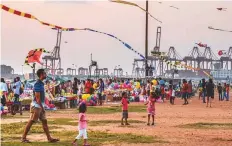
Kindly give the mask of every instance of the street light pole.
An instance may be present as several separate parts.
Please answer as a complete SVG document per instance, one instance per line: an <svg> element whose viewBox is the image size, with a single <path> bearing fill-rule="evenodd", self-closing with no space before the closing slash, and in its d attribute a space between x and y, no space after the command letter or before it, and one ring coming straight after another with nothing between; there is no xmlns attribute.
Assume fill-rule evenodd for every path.
<svg viewBox="0 0 232 146"><path fill-rule="evenodd" d="M148 55L148 0L146 0L146 13L147 11L146 16L146 21L145 36L145 77L149 76L148 75L148 61L147 63Z"/></svg>

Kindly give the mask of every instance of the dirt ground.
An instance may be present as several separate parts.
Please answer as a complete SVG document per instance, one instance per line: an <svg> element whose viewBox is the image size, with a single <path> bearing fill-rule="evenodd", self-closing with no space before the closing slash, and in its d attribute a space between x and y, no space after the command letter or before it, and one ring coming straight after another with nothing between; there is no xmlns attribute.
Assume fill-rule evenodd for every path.
<svg viewBox="0 0 232 146"><path fill-rule="evenodd" d="M101 126L89 126L87 130L92 130L107 131L113 133L131 133L135 134L156 136L170 143L159 144L161 143L153 144L130 144L130 146L152 146L157 145L180 146L232 146L232 128L226 129L213 129L215 128L200 129L182 128L176 127L181 125L201 122L204 123L232 123L232 101L218 101L218 97L217 95L212 104L212 108L206 107L206 104L202 104L202 100L197 99L196 97L189 100L190 105L182 105L184 101L180 99L176 99L175 105L170 105L168 100L163 103L156 103L156 107L155 126L147 126L146 123L140 123L132 124L132 126L126 127L119 126L121 123ZM116 113L112 114L88 114L88 120L120 120L121 116L121 113ZM46 116L49 118L68 118L73 117L74 119L77 117L77 113L69 112L63 112L65 113L59 112L50 113ZM147 122L147 116L146 112L138 113L129 113L129 119L137 120ZM28 120L24 118L20 119L2 119L2 124L7 123L14 122L18 122ZM45 135L41 135L35 136L32 135L27 137L31 140L42 140L46 141ZM77 128L74 126L68 126L64 127L67 130L74 130ZM143 103L132 103L129 105L143 105ZM119 144L125 146L129 144Z"/></svg>

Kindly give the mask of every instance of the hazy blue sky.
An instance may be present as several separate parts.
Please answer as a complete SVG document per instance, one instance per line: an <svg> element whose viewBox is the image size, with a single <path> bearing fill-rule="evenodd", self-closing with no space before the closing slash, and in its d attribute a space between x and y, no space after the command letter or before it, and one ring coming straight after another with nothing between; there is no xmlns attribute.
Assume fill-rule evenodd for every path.
<svg viewBox="0 0 232 146"><path fill-rule="evenodd" d="M164 1L162 5L154 1L149 3L149 12L164 22L161 24L149 17L149 49L151 50L155 46L156 32L157 26L162 26L161 51L167 51L170 46L174 46L181 56L187 55L194 46L194 42L199 42L206 43L211 46L215 53L220 49L228 49L232 44L232 33L213 31L206 28L209 26L232 30L232 2L212 2L169 1ZM144 55L145 39L145 13L136 7L103 1L73 2L41 2L2 2L7 6L21 11L30 13L42 20L65 27L73 27L82 28L87 27L113 34L129 44L135 49ZM86 31L78 31L74 32L63 32L61 48L62 63L63 68L72 67L72 64L76 64L79 68L80 66L87 67L90 62L90 53L93 53L93 58L98 61L100 68L107 67L111 70L118 64L126 71L131 73L133 60L137 55L112 38L99 34ZM56 31L51 30L48 26L43 26L38 22L21 17L2 11L1 16L1 63L13 66L16 72L21 72L21 66L24 62L25 57L29 50L36 48L45 48L48 50L53 50L56 40ZM228 11L222 12L216 10L217 7L226 7ZM136 3L145 8L145 1L136 1ZM168 6L173 5L180 8L179 11ZM30 71L30 67L24 67L24 71ZM69 43L64 43L66 41Z"/></svg>

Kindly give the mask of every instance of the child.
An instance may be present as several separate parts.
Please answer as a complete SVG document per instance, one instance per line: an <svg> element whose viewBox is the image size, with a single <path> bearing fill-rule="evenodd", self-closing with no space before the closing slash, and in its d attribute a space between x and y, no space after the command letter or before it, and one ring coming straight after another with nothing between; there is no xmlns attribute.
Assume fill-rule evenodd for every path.
<svg viewBox="0 0 232 146"><path fill-rule="evenodd" d="M174 105L175 93L175 88L172 86L168 87L171 89L169 89L170 91L169 95L170 93L170 104Z"/></svg>
<svg viewBox="0 0 232 146"><path fill-rule="evenodd" d="M73 142L73 146L77 146L76 141L82 137L84 138L84 146L89 146L87 143L87 132L86 130L87 126L87 122L85 113L87 109L87 107L85 103L83 102L82 102L79 107L79 127L78 125L79 133L78 135Z"/></svg>
<svg viewBox="0 0 232 146"><path fill-rule="evenodd" d="M174 90L173 88L171 97L172 101L173 106L174 105L175 95L175 88Z"/></svg>
<svg viewBox="0 0 232 146"><path fill-rule="evenodd" d="M142 94L144 101L145 103L147 101L147 97L145 85L144 87L143 85Z"/></svg>
<svg viewBox="0 0 232 146"><path fill-rule="evenodd" d="M148 115L148 121L147 125L150 125L150 117L152 114L152 125L154 125L154 121L155 109L155 103L156 99L155 96L155 92L152 92L150 98L149 96L149 101L144 105L148 105L147 109Z"/></svg>
<svg viewBox="0 0 232 146"><path fill-rule="evenodd" d="M129 100L128 102L126 92L123 92L122 95L122 102L121 100L122 106L122 114L121 125L124 125L123 120L124 118L125 120L125 125L130 125L127 120L128 118L128 108Z"/></svg>

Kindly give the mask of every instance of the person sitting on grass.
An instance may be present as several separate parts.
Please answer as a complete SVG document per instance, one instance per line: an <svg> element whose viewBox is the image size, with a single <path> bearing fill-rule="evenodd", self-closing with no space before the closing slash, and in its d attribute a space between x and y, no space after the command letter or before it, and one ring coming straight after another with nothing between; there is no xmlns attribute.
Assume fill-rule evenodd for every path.
<svg viewBox="0 0 232 146"><path fill-rule="evenodd" d="M128 93L124 92L122 94L122 102L121 100L122 106L122 114L121 125L124 125L123 120L124 118L125 120L125 125L130 125L127 120L128 118L128 106L129 102L127 98L127 94Z"/></svg>
<svg viewBox="0 0 232 146"><path fill-rule="evenodd" d="M155 102L157 98L158 100L159 96L157 96L155 92L151 92L151 94L147 103L144 104L147 105L148 120L147 126L148 125L149 127L150 123L150 116L152 116L152 125L154 125L154 121L155 111Z"/></svg>
<svg viewBox="0 0 232 146"><path fill-rule="evenodd" d="M73 142L73 146L77 146L77 142L76 144L77 140L79 140L82 136L84 139L84 146L90 146L87 143L87 125L86 114L85 114L87 110L87 108L86 103L82 102L79 107L79 124L78 128L79 130L79 134L78 134Z"/></svg>

